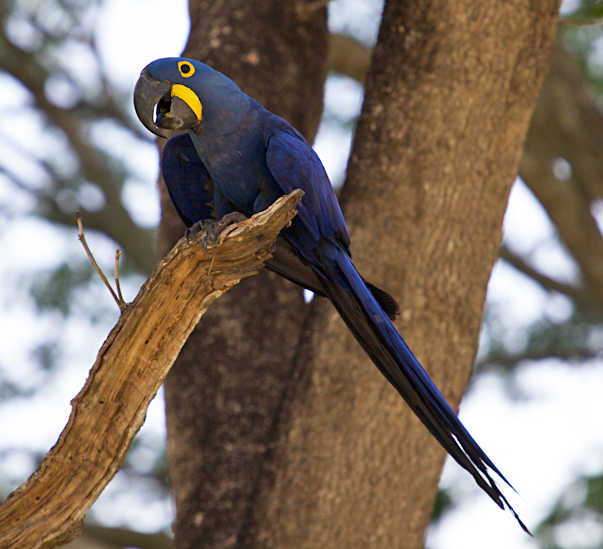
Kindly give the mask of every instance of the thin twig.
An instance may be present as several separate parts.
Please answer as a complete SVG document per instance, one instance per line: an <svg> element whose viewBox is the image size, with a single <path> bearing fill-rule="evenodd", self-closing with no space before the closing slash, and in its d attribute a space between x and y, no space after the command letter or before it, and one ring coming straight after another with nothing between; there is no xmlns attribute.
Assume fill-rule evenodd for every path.
<svg viewBox="0 0 603 549"><path fill-rule="evenodd" d="M107 279L95 260L87 244L84 234L82 219L78 210L76 213L78 226L79 230L79 235L78 237L84 248L92 265L95 270L99 275L106 286L109 290L114 299L121 310L123 305L123 298L120 302L120 298L116 294L110 285Z"/></svg>
<svg viewBox="0 0 603 549"><path fill-rule="evenodd" d="M120 303L120 307L122 310L125 305L125 301L122 294L121 289L119 277L119 260L122 253L120 249L118 248L115 255L115 277L116 287Z"/></svg>

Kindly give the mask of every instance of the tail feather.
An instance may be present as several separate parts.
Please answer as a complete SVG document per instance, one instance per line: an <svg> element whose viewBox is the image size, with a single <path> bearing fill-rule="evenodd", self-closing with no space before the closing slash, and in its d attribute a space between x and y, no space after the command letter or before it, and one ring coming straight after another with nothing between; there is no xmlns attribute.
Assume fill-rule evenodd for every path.
<svg viewBox="0 0 603 549"><path fill-rule="evenodd" d="M454 459L473 476L478 485L502 508L508 507L526 533L530 533L499 489L490 474L491 470L514 490L511 485L471 436L411 351L360 276L348 255L340 249L334 247L322 251L321 269L325 272L317 274L326 294L331 300L352 333L382 373L397 390L430 432Z"/></svg>
<svg viewBox="0 0 603 549"><path fill-rule="evenodd" d="M324 292L315 272L309 264L303 262L290 244L285 238L281 236L277 240L276 246L272 253L272 257L267 261L265 265L268 269L285 278L311 291L320 296L325 297ZM400 312L398 304L393 297L385 291L366 281L364 281L368 289L391 320L395 319Z"/></svg>

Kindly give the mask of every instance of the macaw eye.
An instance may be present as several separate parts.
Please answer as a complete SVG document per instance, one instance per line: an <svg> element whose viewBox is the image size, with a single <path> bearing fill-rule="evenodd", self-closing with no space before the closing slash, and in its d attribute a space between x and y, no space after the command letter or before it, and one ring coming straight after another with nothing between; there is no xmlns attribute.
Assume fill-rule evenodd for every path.
<svg viewBox="0 0 603 549"><path fill-rule="evenodd" d="M178 63L178 68L180 73L183 77L187 78L193 75L195 71L195 69L191 63L187 61L181 61L179 62Z"/></svg>

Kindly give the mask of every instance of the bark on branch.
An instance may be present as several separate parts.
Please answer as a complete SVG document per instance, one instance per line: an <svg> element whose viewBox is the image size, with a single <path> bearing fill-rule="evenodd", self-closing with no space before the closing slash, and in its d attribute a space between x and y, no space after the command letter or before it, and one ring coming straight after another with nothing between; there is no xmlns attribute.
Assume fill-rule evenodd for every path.
<svg viewBox="0 0 603 549"><path fill-rule="evenodd" d="M86 512L121 466L131 442L144 421L147 408L192 330L211 303L243 278L255 274L269 257L272 246L279 232L292 219L303 192L296 190L253 218L227 227L205 248L196 244L206 237L205 231L197 234L191 244L184 237L157 267L134 301L123 313L102 347L84 387L72 402L72 412L68 423L56 444L30 479L14 492L0 508L0 546L15 549L49 548L68 543L80 533Z"/></svg>

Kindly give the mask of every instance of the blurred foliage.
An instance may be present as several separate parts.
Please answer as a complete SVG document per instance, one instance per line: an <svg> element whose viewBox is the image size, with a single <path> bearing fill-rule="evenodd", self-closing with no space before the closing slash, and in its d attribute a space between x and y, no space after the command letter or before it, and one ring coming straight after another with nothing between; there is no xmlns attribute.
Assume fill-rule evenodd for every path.
<svg viewBox="0 0 603 549"><path fill-rule="evenodd" d="M555 505L550 513L539 526L536 532L540 545L543 549L571 549L578 544L583 549L595 549L603 546L603 476L587 476L573 482L567 489Z"/></svg>
<svg viewBox="0 0 603 549"><path fill-rule="evenodd" d="M79 264L65 263L58 268L37 274L31 287L32 294L39 311L43 311L49 309L54 309L58 310L65 315L69 314L71 305L73 301L72 296L74 289L90 281L91 277L96 275L89 263L80 262Z"/></svg>
<svg viewBox="0 0 603 549"><path fill-rule="evenodd" d="M130 98L127 90L122 90L109 79L96 43L94 24L99 7L99 1L61 0L3 0L0 6L0 78L4 86L11 90L10 98L0 109L0 147L5 153L0 156L0 175L18 192L28 196L33 207L21 209L50 221L72 227L75 223L75 210L83 210L87 227L101 231L118 243L138 271L149 273L155 262L153 233L134 222L123 200L123 191L128 182L140 178L123 154L125 148L136 146L137 142L151 142L129 115ZM17 128L29 127L31 131L25 137ZM11 215L10 205L0 204L1 208ZM73 273L70 280L76 283L79 274ZM56 302L61 310L65 303Z"/></svg>
<svg viewBox="0 0 603 549"><path fill-rule="evenodd" d="M571 14L566 16L566 19L570 20L577 20L582 22L585 24L592 24L597 23L599 19L603 18L603 2L600 0L582 0L577 8Z"/></svg>
<svg viewBox="0 0 603 549"><path fill-rule="evenodd" d="M521 333L521 339L513 338L511 342L504 340L509 328L500 323L497 316L488 309L485 322L490 336L487 351L484 357L476 362L476 374L493 369L502 376L512 375L515 370L527 361L534 361L553 358L560 359L571 365L579 365L588 360L599 358L603 355L603 324L592 320L589 314L577 308L566 321L558 322L543 318L532 324L526 332Z"/></svg>
<svg viewBox="0 0 603 549"><path fill-rule="evenodd" d="M450 495L448 491L440 489L437 495L431 519L432 524L437 523L445 514L447 512L453 509L454 505L454 502Z"/></svg>

